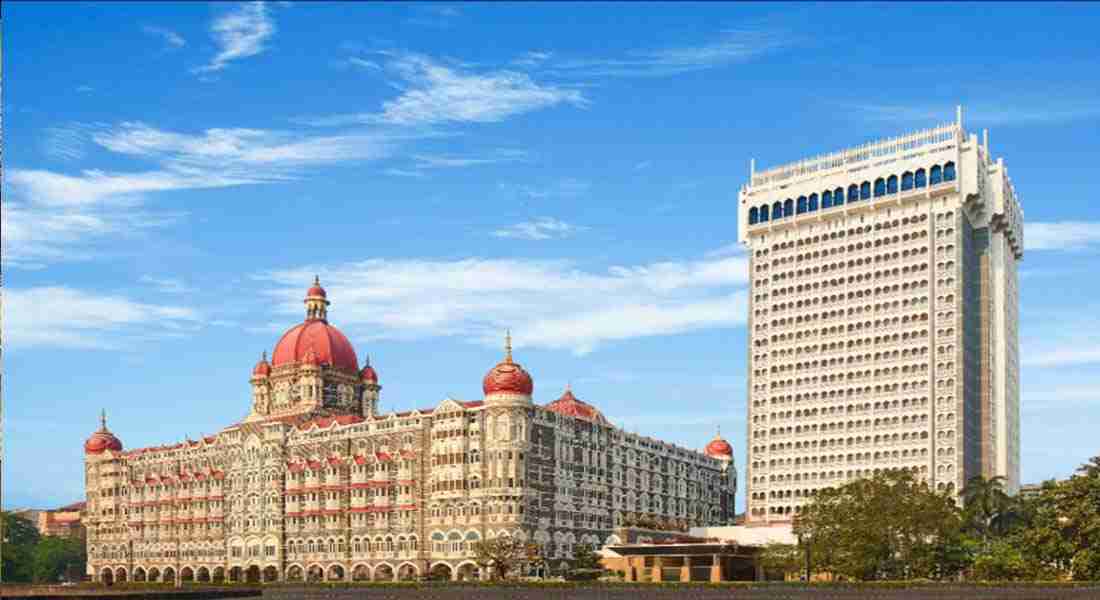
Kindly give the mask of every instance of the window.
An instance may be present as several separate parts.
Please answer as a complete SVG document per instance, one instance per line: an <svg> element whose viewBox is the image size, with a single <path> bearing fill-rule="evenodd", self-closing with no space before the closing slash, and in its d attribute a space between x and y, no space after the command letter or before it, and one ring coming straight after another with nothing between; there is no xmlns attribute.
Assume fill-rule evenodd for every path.
<svg viewBox="0 0 1100 600"><path fill-rule="evenodd" d="M916 171L914 175L914 184L916 188L922 188L926 186L926 171L922 168Z"/></svg>
<svg viewBox="0 0 1100 600"><path fill-rule="evenodd" d="M874 196L879 197L885 195L886 191L886 183L884 179L878 178L874 183Z"/></svg>
<svg viewBox="0 0 1100 600"><path fill-rule="evenodd" d="M776 201L772 207L772 211L773 219L778 219L785 215L783 208L780 202Z"/></svg>
<svg viewBox="0 0 1100 600"><path fill-rule="evenodd" d="M930 185L936 185L942 182L942 168L938 165L936 165L931 168L930 173Z"/></svg>
<svg viewBox="0 0 1100 600"><path fill-rule="evenodd" d="M831 191L827 190L822 194L822 208L824 209L832 207L832 200L833 196Z"/></svg>
<svg viewBox="0 0 1100 600"><path fill-rule="evenodd" d="M802 214L807 212L807 199L804 195L798 198L797 205L797 214Z"/></svg>
<svg viewBox="0 0 1100 600"><path fill-rule="evenodd" d="M943 174L943 181L951 181L955 180L956 176L956 170L955 163L949 162L944 165Z"/></svg>
<svg viewBox="0 0 1100 600"><path fill-rule="evenodd" d="M855 184L851 184L848 189L848 202L853 202L858 201L859 197L859 188Z"/></svg>
<svg viewBox="0 0 1100 600"><path fill-rule="evenodd" d="M871 196L871 183L865 181L860 185L859 194L859 199L862 200L869 199Z"/></svg>
<svg viewBox="0 0 1100 600"><path fill-rule="evenodd" d="M898 177L895 175L891 175L887 180L886 186L888 194L896 194L898 191Z"/></svg>
<svg viewBox="0 0 1100 600"><path fill-rule="evenodd" d="M765 204L760 207L760 215L759 222L768 222L769 218L768 206Z"/></svg>
<svg viewBox="0 0 1100 600"><path fill-rule="evenodd" d="M815 193L809 196L808 201L808 210L811 212L818 210L818 195Z"/></svg>
<svg viewBox="0 0 1100 600"><path fill-rule="evenodd" d="M901 190L904 191L910 190L914 188L914 177L913 172L908 172L903 173L901 181Z"/></svg>

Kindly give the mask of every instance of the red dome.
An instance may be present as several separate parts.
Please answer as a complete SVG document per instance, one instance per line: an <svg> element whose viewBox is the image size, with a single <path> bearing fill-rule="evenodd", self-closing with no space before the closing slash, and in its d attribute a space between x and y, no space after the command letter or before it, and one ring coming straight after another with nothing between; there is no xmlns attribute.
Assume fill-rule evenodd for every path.
<svg viewBox="0 0 1100 600"><path fill-rule="evenodd" d="M319 285L313 285L307 292L307 296L314 297L326 297L326 293L324 289Z"/></svg>
<svg viewBox="0 0 1100 600"><path fill-rule="evenodd" d="M731 445L725 440L718 436L716 436L704 449L705 454L714 458L733 457L733 450Z"/></svg>
<svg viewBox="0 0 1100 600"><path fill-rule="evenodd" d="M266 353L265 351L261 359L254 368L253 375L263 377L269 376L271 372L271 367L266 358Z"/></svg>
<svg viewBox="0 0 1100 600"><path fill-rule="evenodd" d="M487 395L495 393L511 393L527 395L531 395L533 391L533 381L529 374L519 365L509 360L500 363L488 372L483 381L483 392Z"/></svg>
<svg viewBox="0 0 1100 600"><path fill-rule="evenodd" d="M375 371L368 363L362 370L360 375L363 382L373 383L377 383L378 379L377 373Z"/></svg>
<svg viewBox="0 0 1100 600"><path fill-rule="evenodd" d="M312 350L316 358L316 364L323 364L351 371L358 371L357 357L351 344L341 331L322 320L309 320L290 329L281 338L274 348L271 366L277 368L285 365L304 362L307 353Z"/></svg>
<svg viewBox="0 0 1100 600"><path fill-rule="evenodd" d="M603 424L607 424L607 420L601 412L593 406L582 401L576 398L568 386L561 397L550 404L546 405L546 409L557 413Z"/></svg>
<svg viewBox="0 0 1100 600"><path fill-rule="evenodd" d="M118 452L123 450L122 442L109 431L103 429L92 434L85 442L84 447L86 454L99 454L108 449Z"/></svg>

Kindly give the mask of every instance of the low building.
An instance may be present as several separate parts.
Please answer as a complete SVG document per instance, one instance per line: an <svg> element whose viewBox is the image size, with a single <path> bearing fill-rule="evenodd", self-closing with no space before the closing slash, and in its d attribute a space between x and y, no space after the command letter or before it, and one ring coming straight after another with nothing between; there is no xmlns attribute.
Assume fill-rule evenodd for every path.
<svg viewBox="0 0 1100 600"><path fill-rule="evenodd" d="M82 522L82 516L86 506L86 502L81 501L57 509L38 511L35 523L40 535L47 536L83 536L84 530Z"/></svg>

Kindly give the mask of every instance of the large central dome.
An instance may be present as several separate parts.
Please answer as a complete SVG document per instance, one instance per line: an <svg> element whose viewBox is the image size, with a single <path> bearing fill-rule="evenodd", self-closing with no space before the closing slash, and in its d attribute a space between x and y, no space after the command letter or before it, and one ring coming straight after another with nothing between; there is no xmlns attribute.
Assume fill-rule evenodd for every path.
<svg viewBox="0 0 1100 600"><path fill-rule="evenodd" d="M358 373L358 361L353 346L342 332L327 323L327 304L326 293L315 277L314 285L308 291L305 301L307 308L307 318L304 322L293 327L282 336L276 345L272 356L271 367L277 368L281 366L305 362L307 356L311 363L329 366Z"/></svg>

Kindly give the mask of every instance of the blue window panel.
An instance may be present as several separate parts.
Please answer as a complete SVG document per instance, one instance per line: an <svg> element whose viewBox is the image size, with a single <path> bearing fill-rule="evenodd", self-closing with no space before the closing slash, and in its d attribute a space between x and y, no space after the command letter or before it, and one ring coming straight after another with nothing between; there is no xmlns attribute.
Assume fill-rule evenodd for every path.
<svg viewBox="0 0 1100 600"><path fill-rule="evenodd" d="M783 211L782 204L777 200L772 207L772 213L773 219L778 219L784 216L789 216Z"/></svg>
<svg viewBox="0 0 1100 600"><path fill-rule="evenodd" d="M808 210L811 212L818 210L818 195L816 193L809 195L808 202Z"/></svg>
<svg viewBox="0 0 1100 600"><path fill-rule="evenodd" d="M922 188L926 186L926 172L923 168L917 170L914 177L915 183L915 188Z"/></svg>
<svg viewBox="0 0 1100 600"><path fill-rule="evenodd" d="M913 173L908 171L903 174L901 180L901 190L904 191L910 190L914 188L914 177Z"/></svg>
<svg viewBox="0 0 1100 600"><path fill-rule="evenodd" d="M879 197L885 195L886 191L886 183L884 179L880 178L875 181L874 186L874 196Z"/></svg>
<svg viewBox="0 0 1100 600"><path fill-rule="evenodd" d="M943 181L954 181L956 178L956 170L955 163L949 162L944 165L943 176Z"/></svg>
<svg viewBox="0 0 1100 600"><path fill-rule="evenodd" d="M784 208L783 210L785 215L794 215L794 200L787 198L784 203Z"/></svg>
<svg viewBox="0 0 1100 600"><path fill-rule="evenodd" d="M863 200L871 198L871 183L866 181L861 184L860 189L860 199Z"/></svg>
<svg viewBox="0 0 1100 600"><path fill-rule="evenodd" d="M834 203L837 207L844 204L844 192L843 188L836 188L834 191Z"/></svg>
<svg viewBox="0 0 1100 600"><path fill-rule="evenodd" d="M822 193L822 209L831 208L833 204L832 201L833 196L831 191L827 190Z"/></svg>
<svg viewBox="0 0 1100 600"><path fill-rule="evenodd" d="M756 225L759 221L759 211L757 207L751 207L749 213L749 225Z"/></svg>
<svg viewBox="0 0 1100 600"><path fill-rule="evenodd" d="M761 206L760 211L760 222L767 222L769 219L769 209L767 204Z"/></svg>
<svg viewBox="0 0 1100 600"><path fill-rule="evenodd" d="M891 175L887 180L886 184L887 190L887 194L894 194L898 193L898 177L895 175Z"/></svg>
<svg viewBox="0 0 1100 600"><path fill-rule="evenodd" d="M848 187L848 203L854 202L859 200L859 189L857 185L853 184Z"/></svg>
<svg viewBox="0 0 1100 600"><path fill-rule="evenodd" d="M797 214L804 214L807 210L807 199L804 195L798 198L797 205Z"/></svg>
<svg viewBox="0 0 1100 600"><path fill-rule="evenodd" d="M938 165L936 165L931 168L930 173L930 185L934 185L938 184L942 182L942 168Z"/></svg>

